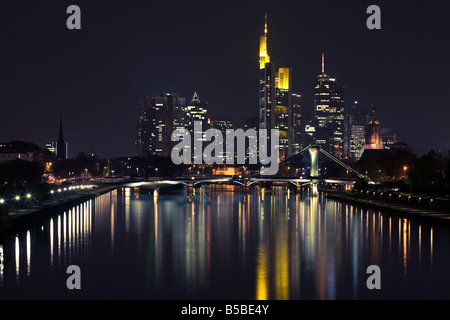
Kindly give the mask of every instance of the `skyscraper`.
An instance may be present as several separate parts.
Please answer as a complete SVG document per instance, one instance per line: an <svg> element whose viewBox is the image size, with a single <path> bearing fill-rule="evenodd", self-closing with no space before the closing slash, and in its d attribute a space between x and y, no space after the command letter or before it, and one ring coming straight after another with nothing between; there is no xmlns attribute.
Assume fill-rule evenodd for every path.
<svg viewBox="0 0 450 320"><path fill-rule="evenodd" d="M289 131L289 156L294 155L300 152L304 147L303 134L304 130L304 126L302 116L301 94L291 93L291 105Z"/></svg>
<svg viewBox="0 0 450 320"><path fill-rule="evenodd" d="M185 110L185 126L192 136L194 132L194 125L195 121L199 121L202 123L202 127L203 131L207 130L208 123L207 110L207 103L202 103L199 98L196 91L190 102L186 105Z"/></svg>
<svg viewBox="0 0 450 320"><path fill-rule="evenodd" d="M279 145L280 159L284 161L287 157L289 152L289 137L290 125L289 118L291 110L291 85L290 87L291 79L291 68L279 68L275 75L275 93L274 124L274 129L279 129Z"/></svg>
<svg viewBox="0 0 450 320"><path fill-rule="evenodd" d="M289 118L291 106L291 88L292 84L291 77L291 68L275 68L275 64L272 62L268 53L268 40L267 13L265 16L265 24L264 35L260 37L260 43L259 64L260 68L259 81L259 129L266 129L268 130L275 129L279 130L279 154L281 160L287 157L289 149ZM270 132L268 132L268 140L270 140Z"/></svg>
<svg viewBox="0 0 450 320"><path fill-rule="evenodd" d="M140 109L140 114L138 124L138 139L137 144L138 150L138 154L142 156L148 155L169 156L173 147L177 142L170 141L173 130L184 128L185 124L185 98L176 93L164 93L157 97L151 97L147 96L139 103Z"/></svg>
<svg viewBox="0 0 450 320"><path fill-rule="evenodd" d="M274 120L272 116L272 112L274 108L272 100L275 94L275 75L274 64L270 60L270 56L268 55L267 36L268 31L267 26L267 13L265 16L265 24L264 35L260 37L260 52L259 54L260 58L259 63L260 67L259 78L259 113L260 129L270 129L274 127Z"/></svg>
<svg viewBox="0 0 450 320"><path fill-rule="evenodd" d="M203 133L208 129L207 104L208 103L202 103L199 98L196 92L195 92L189 104L185 108L185 127L189 132L191 136L192 141L191 141L193 161L195 162L197 152L196 148L199 144L194 143L194 138L195 122L201 122L202 128L201 136L202 136L201 140L203 141ZM201 153L203 150L203 142L202 143Z"/></svg>
<svg viewBox="0 0 450 320"><path fill-rule="evenodd" d="M315 130L315 142L323 148L338 158L342 158L343 154L344 142L344 87L336 85L336 79L330 76L325 73L325 61L324 54L322 54L322 72L317 78L315 89L315 99L314 101L316 121Z"/></svg>
<svg viewBox="0 0 450 320"><path fill-rule="evenodd" d="M355 101L353 104L345 108L345 120L344 131L345 135L344 144L344 157L350 157L356 160L359 160L364 150L365 140L365 136L366 128L370 120L371 110L368 109L365 104L359 101Z"/></svg>
<svg viewBox="0 0 450 320"><path fill-rule="evenodd" d="M153 97L145 96L143 100L139 101L139 115L138 126L137 149L137 154L140 156L150 155L155 153L155 145L154 141L155 135L154 129L155 121L154 116L153 101Z"/></svg>

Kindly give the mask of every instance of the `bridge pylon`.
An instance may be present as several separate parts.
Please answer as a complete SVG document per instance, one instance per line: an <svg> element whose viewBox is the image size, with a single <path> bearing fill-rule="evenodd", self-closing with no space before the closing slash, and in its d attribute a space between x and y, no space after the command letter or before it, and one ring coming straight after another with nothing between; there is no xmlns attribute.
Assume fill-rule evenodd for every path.
<svg viewBox="0 0 450 320"><path fill-rule="evenodd" d="M243 183L242 189L243 193L250 193L250 188L252 183L253 182L249 180L245 180Z"/></svg>
<svg viewBox="0 0 450 320"><path fill-rule="evenodd" d="M319 151L321 150L320 146L312 146L308 149L310 156L310 177L313 178L318 178L319 176L319 167L318 169L319 163L318 159L319 155Z"/></svg>
<svg viewBox="0 0 450 320"><path fill-rule="evenodd" d="M193 195L194 193L194 184L193 182L189 182L187 186L187 194L189 195Z"/></svg>

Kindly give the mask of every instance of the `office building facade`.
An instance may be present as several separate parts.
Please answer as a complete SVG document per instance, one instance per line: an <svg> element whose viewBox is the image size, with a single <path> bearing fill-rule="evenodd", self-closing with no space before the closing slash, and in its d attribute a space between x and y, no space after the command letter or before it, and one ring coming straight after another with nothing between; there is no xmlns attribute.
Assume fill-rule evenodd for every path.
<svg viewBox="0 0 450 320"><path fill-rule="evenodd" d="M171 141L172 132L177 129L185 128L185 98L176 93L164 93L157 97L146 96L139 104L140 112L138 124L138 132L137 147L138 155L144 156L149 155L153 155L170 157L172 148L178 143Z"/></svg>
<svg viewBox="0 0 450 320"><path fill-rule="evenodd" d="M324 149L333 155L338 158L342 158L344 149L344 105L345 101L344 96L344 87L336 85L336 79L326 74L325 72L324 53L322 56L322 73L317 78L315 88L314 102L315 118L316 122L315 127L315 143L319 145Z"/></svg>

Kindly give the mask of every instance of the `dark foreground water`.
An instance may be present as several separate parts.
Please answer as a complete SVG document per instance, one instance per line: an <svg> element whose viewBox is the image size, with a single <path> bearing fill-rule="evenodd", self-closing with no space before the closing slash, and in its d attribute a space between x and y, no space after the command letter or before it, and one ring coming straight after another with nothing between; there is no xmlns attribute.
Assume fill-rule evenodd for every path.
<svg viewBox="0 0 450 320"><path fill-rule="evenodd" d="M434 224L341 203L320 196L313 198L306 195L296 195L277 188L243 195L239 188L220 190L210 187L202 187L190 202L185 193L155 197L151 194L125 189L114 191L76 206L66 212L56 212L51 219L12 234L0 247L0 298L77 299L353 299L450 299L450 228L446 225ZM81 290L69 290L65 284L69 276L66 272L69 265L80 266ZM366 283L370 275L366 270L372 264L380 267L381 290L369 290Z"/></svg>

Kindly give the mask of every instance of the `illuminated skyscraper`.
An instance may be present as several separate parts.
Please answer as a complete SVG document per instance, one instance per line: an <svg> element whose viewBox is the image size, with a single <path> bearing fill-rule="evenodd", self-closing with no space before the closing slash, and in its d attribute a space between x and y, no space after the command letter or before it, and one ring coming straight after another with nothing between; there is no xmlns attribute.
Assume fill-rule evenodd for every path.
<svg viewBox="0 0 450 320"><path fill-rule="evenodd" d="M355 160L359 160L361 157L364 151L365 139L365 129L364 125L352 124L351 127L350 131L349 148L349 156L355 159Z"/></svg>
<svg viewBox="0 0 450 320"><path fill-rule="evenodd" d="M203 134L208 128L207 103L202 103L199 98L196 92L195 92L189 104L185 108L185 120L186 128L189 132L191 136L192 156L195 163L197 151L196 148L199 144L194 142L195 137L194 133L195 127L195 122L200 122L202 126L201 137L202 143L201 148L201 152L203 152Z"/></svg>
<svg viewBox="0 0 450 320"><path fill-rule="evenodd" d="M165 93L158 97L146 97L139 103L140 107L140 115L138 125L138 139L137 143L138 149L138 154L142 156L148 155L169 156L173 147L177 142L170 141L173 130L184 128L185 124L185 98L175 93Z"/></svg>
<svg viewBox="0 0 450 320"><path fill-rule="evenodd" d="M290 122L289 118L291 106L291 68L275 68L275 64L271 61L268 53L267 24L267 15L265 15L265 25L264 34L260 39L260 57L259 64L260 68L259 87L259 129L265 129L269 130L274 129L279 129L279 147L280 160L284 159L288 156L289 150L289 126ZM268 140L270 140L270 132L268 132Z"/></svg>
<svg viewBox="0 0 450 320"><path fill-rule="evenodd" d="M366 128L370 120L371 112L367 106L359 101L355 101L353 104L345 108L345 121L344 130L345 134L344 145L344 157L350 157L356 160L360 159L364 150L365 140L365 136Z"/></svg>
<svg viewBox="0 0 450 320"><path fill-rule="evenodd" d="M139 102L139 114L138 127L137 148L137 152L138 156L153 155L155 151L154 149L155 147L154 139L155 135L154 128L154 118L153 101L153 97L145 96L143 100Z"/></svg>
<svg viewBox="0 0 450 320"><path fill-rule="evenodd" d="M274 127L274 120L272 116L272 112L274 108L273 103L273 98L275 94L275 73L274 64L270 60L270 56L268 55L267 38L267 13L265 16L265 24L264 35L260 37L260 58L259 63L260 67L259 86L259 113L260 129L270 129Z"/></svg>
<svg viewBox="0 0 450 320"><path fill-rule="evenodd" d="M195 92L189 104L185 108L185 122L186 128L192 136L194 132L194 122L199 120L202 124L203 132L207 130L208 123L207 110L207 103L202 103L199 98L196 92Z"/></svg>
<svg viewBox="0 0 450 320"><path fill-rule="evenodd" d="M291 93L291 103L290 122L289 129L290 127L289 134L289 156L294 155L300 152L304 147L304 140L303 136L304 132L304 122L302 118L303 114L302 115L301 94Z"/></svg>
<svg viewBox="0 0 450 320"><path fill-rule="evenodd" d="M274 125L274 129L279 129L279 145L280 159L284 161L287 157L289 152L289 135L290 127L289 118L291 110L291 89L290 85L291 75L291 68L279 68L276 73L275 78L275 94Z"/></svg>
<svg viewBox="0 0 450 320"><path fill-rule="evenodd" d="M315 135L315 143L319 145L326 150L338 158L342 158L344 145L344 87L336 85L336 79L325 74L325 66L324 53L322 56L322 73L317 78L315 89L315 114L316 118Z"/></svg>

